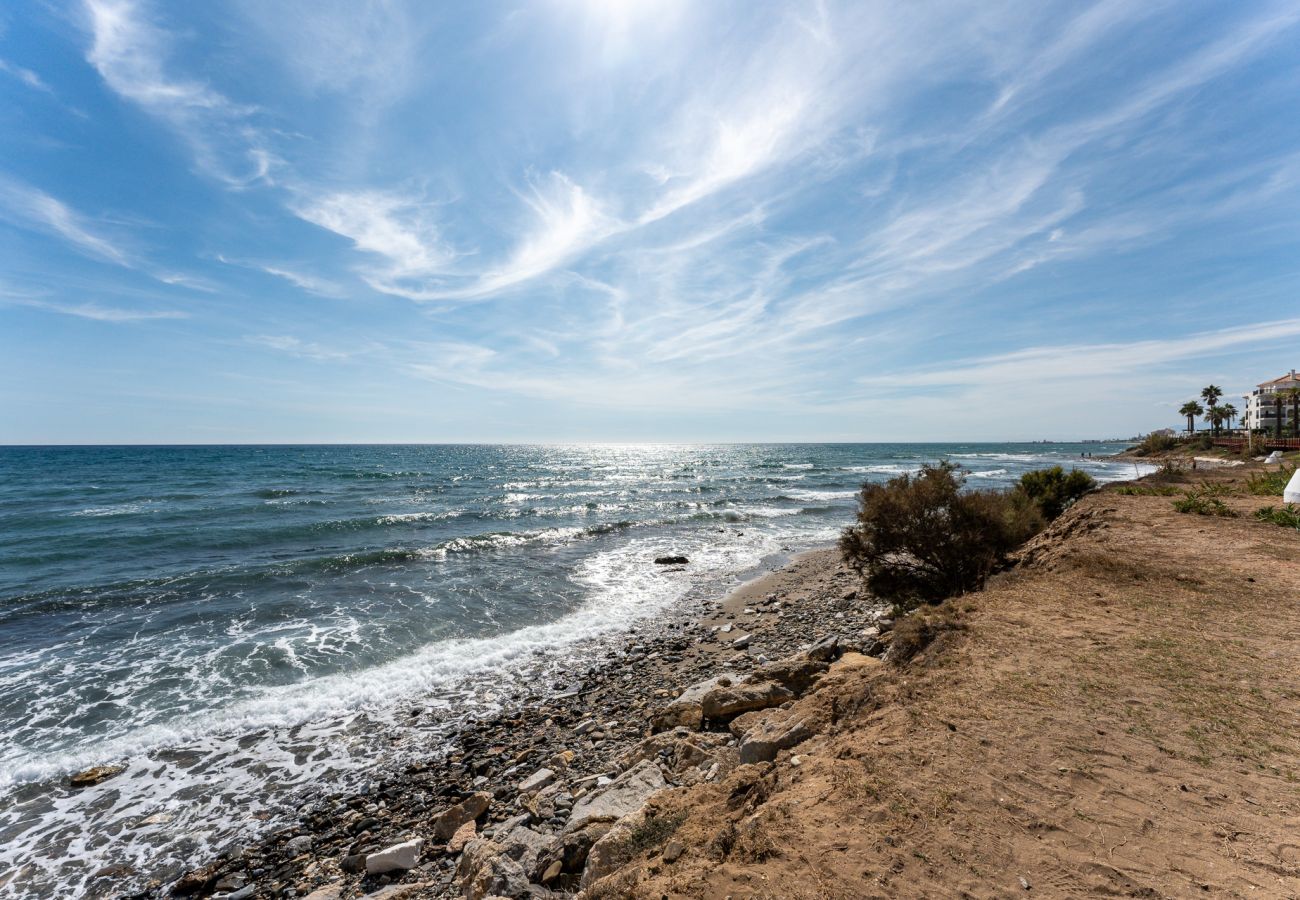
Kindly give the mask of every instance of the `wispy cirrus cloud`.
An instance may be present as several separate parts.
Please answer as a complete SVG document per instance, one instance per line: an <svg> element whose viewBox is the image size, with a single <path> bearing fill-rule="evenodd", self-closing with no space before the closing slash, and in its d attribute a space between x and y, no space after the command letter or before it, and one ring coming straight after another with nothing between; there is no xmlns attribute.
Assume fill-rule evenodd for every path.
<svg viewBox="0 0 1300 900"><path fill-rule="evenodd" d="M294 335L274 334L245 335L244 340L247 344L284 353L296 357L322 362L347 360L356 355L356 351L343 350L326 346L316 342L303 340Z"/></svg>
<svg viewBox="0 0 1300 900"><path fill-rule="evenodd" d="M111 238L98 231L94 225L63 202L40 190L18 182L0 177L0 212L18 224L61 238L83 253L128 268L134 265L128 253Z"/></svg>
<svg viewBox="0 0 1300 900"><path fill-rule="evenodd" d="M302 271L289 264L230 258L222 254L217 254L216 259L225 264L263 272L288 282L303 291L323 297L336 298L346 296L346 289L335 281Z"/></svg>
<svg viewBox="0 0 1300 900"><path fill-rule="evenodd" d="M950 362L940 366L859 378L858 385L873 389L914 390L920 388L949 387L995 389L1048 382L1075 382L1112 376L1133 375L1192 360L1200 360L1246 348L1287 341L1300 335L1300 317L1190 334L1184 337L1099 344L1067 344L1026 348L1012 352Z"/></svg>
<svg viewBox="0 0 1300 900"><path fill-rule="evenodd" d="M0 302L7 305L28 307L67 316L115 324L190 318L188 313L178 310L141 309L109 306L93 301L70 303L26 295L3 292L3 298Z"/></svg>
<svg viewBox="0 0 1300 900"><path fill-rule="evenodd" d="M50 94L54 91L36 72L0 58L0 71L17 79L31 89Z"/></svg>
<svg viewBox="0 0 1300 900"><path fill-rule="evenodd" d="M189 146L200 169L233 187L242 187L267 178L276 159L254 121L255 108L234 102L201 80L172 74L167 63L172 51L172 35L151 21L147 10L134 0L84 0L84 10L92 40L86 56L110 89L166 123Z"/></svg>

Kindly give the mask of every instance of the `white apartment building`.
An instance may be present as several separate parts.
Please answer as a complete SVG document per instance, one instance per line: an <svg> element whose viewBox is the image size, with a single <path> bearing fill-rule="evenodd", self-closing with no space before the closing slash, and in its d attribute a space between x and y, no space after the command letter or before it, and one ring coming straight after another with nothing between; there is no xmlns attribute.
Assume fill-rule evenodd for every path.
<svg viewBox="0 0 1300 900"><path fill-rule="evenodd" d="M1300 376L1294 368L1289 373L1278 378L1258 385L1250 394L1245 395L1246 407L1243 424L1247 429L1263 429L1269 434L1275 433L1277 422L1277 394L1288 389L1300 389ZM1291 402L1289 397L1284 395L1282 399L1282 408L1281 417L1283 430L1290 424Z"/></svg>

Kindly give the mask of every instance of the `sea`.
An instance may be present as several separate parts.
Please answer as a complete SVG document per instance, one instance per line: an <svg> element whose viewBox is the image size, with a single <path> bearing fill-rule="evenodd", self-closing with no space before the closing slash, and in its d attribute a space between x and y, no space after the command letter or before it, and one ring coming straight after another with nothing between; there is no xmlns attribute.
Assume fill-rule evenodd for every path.
<svg viewBox="0 0 1300 900"><path fill-rule="evenodd" d="M566 672L602 641L616 648L633 629L688 598L721 593L806 549L830 544L853 518L859 488L946 458L963 466L973 487L1007 486L1029 469L1056 464L1081 468L1103 481L1143 475L1150 468L1104 458L1123 444L1032 444L458 445L0 447L0 897L76 897L105 866L141 879L164 877L287 819L304 794L359 784L402 752L427 752L463 725L539 688L562 690ZM126 772L95 787L70 791L67 775L99 764L126 764ZM687 555L685 567L655 566L657 555ZM412 704L425 712L410 725Z"/></svg>

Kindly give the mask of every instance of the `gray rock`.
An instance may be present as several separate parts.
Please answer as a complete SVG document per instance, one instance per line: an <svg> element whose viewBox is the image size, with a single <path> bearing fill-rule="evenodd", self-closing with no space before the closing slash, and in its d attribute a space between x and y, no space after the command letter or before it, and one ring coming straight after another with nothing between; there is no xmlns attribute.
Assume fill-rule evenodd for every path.
<svg viewBox="0 0 1300 900"><path fill-rule="evenodd" d="M301 855L310 851L313 841L311 837L305 835L296 837L287 842L286 847L286 851L293 856Z"/></svg>
<svg viewBox="0 0 1300 900"><path fill-rule="evenodd" d="M365 861L365 872L371 875L407 870L415 867L419 862L423 840L419 838L397 844L367 855Z"/></svg>
<svg viewBox="0 0 1300 900"><path fill-rule="evenodd" d="M597 789L575 802L565 831L575 831L593 822L618 820L639 810L652 795L668 786L657 765L647 759L620 775L608 785Z"/></svg>
<svg viewBox="0 0 1300 900"><path fill-rule="evenodd" d="M468 900L480 900L492 896L511 898L521 898L529 896L529 880L519 863L504 854L502 846L488 839L476 839L467 846L457 867L457 876L461 883L461 893Z"/></svg>
<svg viewBox="0 0 1300 900"><path fill-rule="evenodd" d="M815 642L805 653L807 658L814 661L831 662L840 656L840 637L836 635L823 638Z"/></svg>
<svg viewBox="0 0 1300 900"><path fill-rule="evenodd" d="M703 718L710 721L727 721L743 713L777 706L794 698L793 692L773 682L761 682L756 684L745 684L714 688L702 698L701 707Z"/></svg>
<svg viewBox="0 0 1300 900"><path fill-rule="evenodd" d="M539 833L521 824L505 832L498 831L492 840L500 846L503 854L518 863L524 872L529 873L536 868L539 856L553 845L554 838Z"/></svg>
<svg viewBox="0 0 1300 900"><path fill-rule="evenodd" d="M541 768L532 775L520 783L518 787L520 793L530 793L538 791L552 784L556 779L556 775L554 771L548 768Z"/></svg>
<svg viewBox="0 0 1300 900"><path fill-rule="evenodd" d="M773 761L781 750L792 748L811 737L811 733L803 721L787 710L773 710L752 725L740 740L740 764L748 764Z"/></svg>
<svg viewBox="0 0 1300 900"><path fill-rule="evenodd" d="M580 829L563 834L556 840L539 856L533 874L534 880L546 883L557 877L553 870L558 865L559 872L573 874L581 871L585 865L591 847L613 827L612 822L595 822Z"/></svg>
<svg viewBox="0 0 1300 900"><path fill-rule="evenodd" d="M724 673L715 677L696 684L689 688L671 703L653 715L651 719L652 731L658 732L681 726L697 730L702 726L703 716L701 701L706 694L720 686L731 685L737 677L729 673Z"/></svg>
<svg viewBox="0 0 1300 900"><path fill-rule="evenodd" d="M778 683L800 696L804 693L829 669L829 664L824 661L809 659L805 656L796 655L763 665L745 680L750 683L768 681Z"/></svg>

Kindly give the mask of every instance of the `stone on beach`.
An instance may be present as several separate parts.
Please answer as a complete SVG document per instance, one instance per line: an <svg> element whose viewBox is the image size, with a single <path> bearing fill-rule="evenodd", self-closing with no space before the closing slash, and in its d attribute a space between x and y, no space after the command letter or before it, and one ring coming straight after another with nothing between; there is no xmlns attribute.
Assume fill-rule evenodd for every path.
<svg viewBox="0 0 1300 900"><path fill-rule="evenodd" d="M96 785L125 771L126 766L122 764L112 764L92 767L72 775L70 779L71 786L75 788L82 788Z"/></svg>
<svg viewBox="0 0 1300 900"><path fill-rule="evenodd" d="M556 775L554 771L548 768L541 768L519 784L518 788L520 793L524 794L539 791L553 783L556 779Z"/></svg>
<svg viewBox="0 0 1300 900"><path fill-rule="evenodd" d="M365 865L366 873L372 875L411 869L419 863L423 839L416 839L396 844L366 856Z"/></svg>
<svg viewBox="0 0 1300 900"><path fill-rule="evenodd" d="M735 676L729 673L722 674L698 683L687 689L674 701L653 715L651 721L652 730L658 732L681 726L696 730L700 729L703 719L702 698L717 687L730 685L736 680Z"/></svg>
<svg viewBox="0 0 1300 900"><path fill-rule="evenodd" d="M581 798L575 803L565 830L575 831L590 823L620 819L639 810L654 793L667 787L667 783L657 765L647 760L640 763L620 775L609 784Z"/></svg>
<svg viewBox="0 0 1300 900"><path fill-rule="evenodd" d="M752 673L745 681L752 682L770 681L781 685L798 695L805 693L829 668L829 664L823 661L809 659L805 656L797 655L763 665Z"/></svg>
<svg viewBox="0 0 1300 900"><path fill-rule="evenodd" d="M459 803L439 813L433 820L433 831L435 838L441 841L448 841L468 822L475 821L486 812L492 801L492 794L485 792L476 792Z"/></svg>
<svg viewBox="0 0 1300 900"><path fill-rule="evenodd" d="M477 826L475 821L471 819L463 824L451 837L447 843L447 849L449 853L456 854L462 851L467 844L477 836Z"/></svg>
<svg viewBox="0 0 1300 900"><path fill-rule="evenodd" d="M742 765L773 761L781 750L792 748L811 737L811 733L802 719L798 718L790 710L772 710L765 713L746 730L740 744L740 761Z"/></svg>
<svg viewBox="0 0 1300 900"><path fill-rule="evenodd" d="M707 693L701 700L701 709L704 720L712 721L727 721L745 712L778 706L785 702L795 698L793 692L773 682L762 682L757 684L746 684L717 687Z"/></svg>
<svg viewBox="0 0 1300 900"><path fill-rule="evenodd" d="M689 561L687 557L682 555L670 555L658 557L654 560L657 565L674 565L687 564Z"/></svg>

